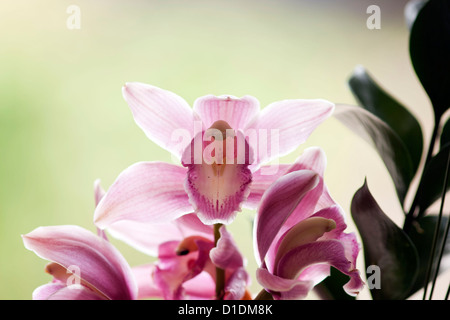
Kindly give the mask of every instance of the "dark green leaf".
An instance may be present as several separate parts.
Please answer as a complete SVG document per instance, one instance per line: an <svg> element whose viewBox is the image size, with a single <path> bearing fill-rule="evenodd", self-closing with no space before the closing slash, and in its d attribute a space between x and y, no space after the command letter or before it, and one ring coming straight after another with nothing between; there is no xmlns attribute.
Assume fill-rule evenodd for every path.
<svg viewBox="0 0 450 320"><path fill-rule="evenodd" d="M449 92L450 84L450 1L446 0L429 0L422 8L418 14L411 29L410 40L410 54L413 66L418 77L429 97L432 103L436 119L439 119L442 115L450 106L450 96Z"/></svg>
<svg viewBox="0 0 450 320"><path fill-rule="evenodd" d="M355 193L351 205L351 214L359 232L363 243L364 255L366 267L370 265L377 265L380 269L381 283L379 289L371 289L372 298L375 300L390 300L405 299L410 291L413 283L415 282L419 266L418 255L414 245L404 231L395 224L381 209L371 194L366 183Z"/></svg>
<svg viewBox="0 0 450 320"><path fill-rule="evenodd" d="M414 174L411 158L407 149L397 134L382 120L366 110L358 106L342 105L336 105L334 116L356 134L367 141L372 144L384 163L395 185L396 191L401 203L403 203L410 184Z"/></svg>
<svg viewBox="0 0 450 320"><path fill-rule="evenodd" d="M416 172L421 160L423 149L423 140L421 126L415 117L401 104L381 88L373 79L362 66L358 66L349 80L349 85L352 92L362 107L375 115L383 121L395 132L405 145L411 158L414 174Z"/></svg>
<svg viewBox="0 0 450 320"><path fill-rule="evenodd" d="M410 292L410 295L423 288L426 276L427 269L431 253L432 244L438 218L438 215L427 215L417 220L409 235L410 238L415 245L419 256L419 271L418 276ZM440 226L438 241L438 248L440 248L448 219L448 216L442 216L442 220ZM445 257L450 255L450 238L447 237L443 255ZM441 264L440 272L447 270L450 266L450 265ZM438 258L436 254L434 258ZM433 280L431 276L429 280Z"/></svg>
<svg viewBox="0 0 450 320"><path fill-rule="evenodd" d="M405 20L407 25L409 29L411 29L414 22L417 16L417 15L421 9L426 3L429 0L410 0L405 7L405 13L404 11L405 16Z"/></svg>
<svg viewBox="0 0 450 320"><path fill-rule="evenodd" d="M420 183L417 193L417 202L420 212L424 212L428 208L437 200L442 196L442 192L444 183L445 175L450 148L450 144L446 144L437 154L432 157L424 170L422 181ZM449 183L446 187L447 191L450 186Z"/></svg>
<svg viewBox="0 0 450 320"><path fill-rule="evenodd" d="M330 276L324 279L322 282L315 286L316 291L323 300L355 300L355 297L347 294L343 288L344 285L349 281L350 277L344 274L338 270L333 267L330 267Z"/></svg>
<svg viewBox="0 0 450 320"><path fill-rule="evenodd" d="M444 125L441 132L440 141L440 148L442 149L446 144L450 143L450 118Z"/></svg>

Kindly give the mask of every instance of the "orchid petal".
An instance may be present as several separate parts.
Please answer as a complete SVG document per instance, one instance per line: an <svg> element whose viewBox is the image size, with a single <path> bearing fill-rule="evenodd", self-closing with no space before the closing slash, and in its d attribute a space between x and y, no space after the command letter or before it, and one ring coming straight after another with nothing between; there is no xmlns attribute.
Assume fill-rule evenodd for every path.
<svg viewBox="0 0 450 320"><path fill-rule="evenodd" d="M155 283L152 276L156 268L154 264L146 264L142 265L136 266L132 268L132 271L137 283L138 287L138 299L153 298L162 298L163 296L161 291L159 287Z"/></svg>
<svg viewBox="0 0 450 320"><path fill-rule="evenodd" d="M135 83L127 83L123 88L123 95L131 110L135 120L139 127L144 131L148 138L163 148L169 151L176 156L180 157L184 149L190 141L178 142L179 135L177 133L191 137L195 134L194 129L195 121L199 121L186 101L179 96L169 91L165 90L146 84L134 82Z"/></svg>
<svg viewBox="0 0 450 320"><path fill-rule="evenodd" d="M55 292L47 298L49 300L105 300L102 296L81 285L69 285L71 286L66 286Z"/></svg>
<svg viewBox="0 0 450 320"><path fill-rule="evenodd" d="M223 225L219 230L221 235L215 248L210 251L210 257L213 263L218 267L225 270L231 269L232 270L236 270L244 265L244 261L242 256L238 249L236 244L231 235Z"/></svg>
<svg viewBox="0 0 450 320"><path fill-rule="evenodd" d="M53 282L40 286L33 291L32 295L32 299L35 300L46 300L52 295L61 289L67 286L65 285L67 284L60 282Z"/></svg>
<svg viewBox="0 0 450 320"><path fill-rule="evenodd" d="M267 150L262 150L268 152L258 152L258 163L263 163L268 162L275 158L285 155L291 152L301 144L304 143L309 136L317 126L330 116L334 109L334 104L324 100L316 99L318 100L286 100L273 103L264 108L258 117L248 125L246 129L265 130L272 132L274 129L278 134L278 141L272 141L272 139L267 139Z"/></svg>
<svg viewBox="0 0 450 320"><path fill-rule="evenodd" d="M234 271L228 279L226 285L224 289L225 292L224 296L224 300L238 300L242 299L245 294L248 281L249 277L244 267L240 267Z"/></svg>
<svg viewBox="0 0 450 320"><path fill-rule="evenodd" d="M243 206L250 209L255 209L260 202L261 198L264 193L273 182L280 177L288 173L301 170L309 170L314 171L323 177L326 166L326 157L324 151L318 147L310 147L305 149L300 157L296 159L294 163L289 165L287 164L278 164L276 170L269 168L272 166L263 166L254 172L252 174L252 183L250 187L250 193Z"/></svg>
<svg viewBox="0 0 450 320"><path fill-rule="evenodd" d="M294 279L286 279L272 274L265 268L258 268L256 272L256 276L258 283L262 286L269 292L270 292L275 300L285 300L304 299L313 287L313 283L310 281L301 281Z"/></svg>
<svg viewBox="0 0 450 320"><path fill-rule="evenodd" d="M220 168L216 166L204 163L190 165L188 171L185 186L186 192L188 193L190 201L201 221L205 224L211 225L217 223L228 224L232 222L236 216L237 212L241 210L241 204L246 198L249 192L248 187L251 182L251 173L245 164L223 164Z"/></svg>
<svg viewBox="0 0 450 320"><path fill-rule="evenodd" d="M278 164L278 170L274 173L269 175L264 173L265 170L264 166L256 171L252 173L252 182L250 186L250 192L246 200L243 204L243 207L255 210L258 206L265 191L280 177L286 174L291 166L286 164Z"/></svg>
<svg viewBox="0 0 450 320"><path fill-rule="evenodd" d="M288 252L293 249L307 243L313 242L324 235L326 233L332 230L336 227L336 223L333 220L320 217L311 217L300 222L290 229L281 237L279 245L277 247L277 251L275 259L274 265L278 265L279 260Z"/></svg>
<svg viewBox="0 0 450 320"><path fill-rule="evenodd" d="M350 277L350 279L344 287L349 294L355 295L362 289L363 283L359 275L359 271L355 269L352 263L345 257L345 249L342 243L337 240L323 240L303 245L290 251L280 260L275 274L283 278L293 279L297 279L303 270L308 266L321 263L329 264Z"/></svg>
<svg viewBox="0 0 450 320"><path fill-rule="evenodd" d="M214 280L208 272L202 272L193 278L183 283L186 299L197 300L214 300L216 295L215 290L216 285Z"/></svg>
<svg viewBox="0 0 450 320"><path fill-rule="evenodd" d="M251 96L245 96L241 98L230 96L217 96L209 95L197 99L194 103L193 109L201 118L205 128L209 128L215 121L222 120L227 122L233 129L243 129L258 113L260 108L258 100Z"/></svg>
<svg viewBox="0 0 450 320"><path fill-rule="evenodd" d="M203 237L208 238L212 241L214 240L213 230L212 226L203 225L196 215L191 213L181 217L168 223L161 223L145 222L126 220L122 220L112 223L108 228L109 233L115 238L124 242L136 249L151 256L156 256L158 251L158 247L161 243L171 241L180 241L187 237L194 235L198 235Z"/></svg>
<svg viewBox="0 0 450 320"><path fill-rule="evenodd" d="M283 224L288 219L290 215L300 202L310 190L316 187L320 177L314 172L305 170L301 170L284 175L271 185L262 198L260 207L256 217L254 230L255 234L254 238L256 242L256 252L257 260L262 261Z"/></svg>
<svg viewBox="0 0 450 320"><path fill-rule="evenodd" d="M157 162L139 162L129 167L121 173L97 206L94 215L94 221L98 227L104 229L114 222L121 220L131 220L156 223L167 222L193 211L183 185L187 170L180 166Z"/></svg>
<svg viewBox="0 0 450 320"><path fill-rule="evenodd" d="M23 240L26 248L33 251L39 256L44 259L55 262L69 270L72 266L77 266L80 271L80 277L104 295L111 299L117 300L128 299L136 299L137 288L130 268L123 257L110 243L86 230L77 226L51 226L49 227L40 227L23 236Z"/></svg>

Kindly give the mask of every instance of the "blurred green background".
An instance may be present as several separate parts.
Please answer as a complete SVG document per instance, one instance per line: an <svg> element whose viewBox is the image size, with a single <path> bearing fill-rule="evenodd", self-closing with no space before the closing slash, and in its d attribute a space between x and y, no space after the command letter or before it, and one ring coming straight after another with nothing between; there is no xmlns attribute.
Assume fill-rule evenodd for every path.
<svg viewBox="0 0 450 320"><path fill-rule="evenodd" d="M67 224L77 224L95 232L92 222L94 205L93 182L99 177L106 190L123 169L138 161L149 160L171 161L169 154L152 143L136 125L121 93L122 84L131 81L145 82L175 92L192 104L197 97L209 94L254 95L262 105L288 98L322 98L338 103L356 103L347 86L347 79L356 65L361 64L390 92L420 118L427 142L432 118L431 109L411 66L408 53L408 30L404 21L403 10L407 0L267 1L158 1L16 0L0 1L0 299L30 299L33 290L51 279L43 270L46 262L24 248L21 236L39 226ZM326 151L328 159L326 181L334 197L348 212L351 199L366 177L374 196L398 224L403 221L392 183L376 153L365 143L331 117L315 131L307 143L280 162L288 162L296 159L305 147L319 145ZM250 212L242 212L230 229L248 260L249 271L253 277L252 290L256 293L260 288L254 278L255 263L252 250ZM381 30L368 30L366 8L373 3L381 7ZM113 239L113 241L132 265L148 262L150 258ZM69 30L65 23L70 16L65 9L76 4L81 10L81 29ZM348 214L349 230L354 230ZM364 268L361 254L360 267Z"/></svg>

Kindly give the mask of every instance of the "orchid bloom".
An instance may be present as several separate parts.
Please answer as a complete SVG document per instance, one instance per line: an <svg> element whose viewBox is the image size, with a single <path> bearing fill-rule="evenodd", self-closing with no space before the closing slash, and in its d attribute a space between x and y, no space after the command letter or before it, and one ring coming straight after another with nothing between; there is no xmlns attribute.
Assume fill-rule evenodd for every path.
<svg viewBox="0 0 450 320"><path fill-rule="evenodd" d="M137 298L138 288L132 271L128 264L118 250L106 240L79 226L65 225L59 226L40 227L23 236L24 245L28 249L33 251L42 258L50 261L45 270L54 278L52 282L38 287L33 293L33 299L38 300L48 299L57 300L132 300Z"/></svg>
<svg viewBox="0 0 450 320"><path fill-rule="evenodd" d="M258 281L269 294L275 299L301 299L306 297L310 290L330 273L331 265L350 277L344 288L349 295L355 295L363 288L363 282L356 267L356 259L360 249L354 233L343 233L346 228L343 211L331 198L326 187L323 182L323 174L325 166L325 158L322 150L318 148L309 148L290 169L267 189L261 201L254 224L255 255L260 266L257 270L256 276Z"/></svg>
<svg viewBox="0 0 450 320"><path fill-rule="evenodd" d="M231 236L223 225L220 230L221 236L216 246L210 239L199 236L191 236L179 241L169 241L161 243L159 247L158 259L155 263L139 266L133 269L139 284L139 298L162 298L168 300L195 299L214 299L237 300L249 297L247 289L249 278L244 268L244 260ZM216 297L216 267L225 270L225 280L224 291L222 297Z"/></svg>
<svg viewBox="0 0 450 320"><path fill-rule="evenodd" d="M120 220L131 220L156 223L167 222L194 211L204 224L230 224L242 207L255 209L263 193L277 176L275 167L262 165L289 153L303 143L317 126L330 116L334 108L333 104L324 100L285 100L270 104L261 111L258 100L250 96L238 97L209 95L196 99L192 109L183 98L171 92L152 86L140 83L127 83L123 88L123 95L130 108L137 124L152 141L171 152L181 165L158 162L141 162L131 165L119 175L97 207L94 218L96 225L103 229Z"/></svg>
<svg viewBox="0 0 450 320"><path fill-rule="evenodd" d="M157 256L157 262L138 266L132 268L138 287L138 298L162 298L168 300L193 299L216 299L216 267L225 270L225 285L222 299L246 299L251 297L246 289L249 279L244 267L245 262L236 244L223 225L219 230L221 236L215 246L214 231L212 226L203 224L195 214L191 213L169 222L160 224L146 223L130 220L119 220L108 227L108 231L116 238L151 256ZM96 206L100 201L105 193L98 180L94 184ZM104 230L98 230L99 234L106 238Z"/></svg>

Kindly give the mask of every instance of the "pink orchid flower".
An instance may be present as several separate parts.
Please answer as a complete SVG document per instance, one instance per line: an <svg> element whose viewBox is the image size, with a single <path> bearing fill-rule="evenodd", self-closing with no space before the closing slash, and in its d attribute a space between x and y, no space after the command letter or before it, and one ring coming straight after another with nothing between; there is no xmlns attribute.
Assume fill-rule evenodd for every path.
<svg viewBox="0 0 450 320"><path fill-rule="evenodd" d="M109 226L108 230L114 237L151 256L157 256L157 262L138 266L132 268L138 287L138 298L160 298L168 300L195 299L195 300L204 299L210 300L216 298L216 267L225 270L225 284L222 298L228 300L237 300L251 297L247 290L249 278L244 266L245 262L236 244L223 225L219 230L221 236L215 246L214 231L212 226L203 224L195 214L191 213L169 222L159 224L147 223L131 220L119 220ZM96 206L105 194L98 180L94 183ZM97 230L105 239L106 237L104 230Z"/></svg>
<svg viewBox="0 0 450 320"><path fill-rule="evenodd" d="M40 227L23 236L24 245L28 249L33 251L42 258L51 261L46 268L46 272L54 277L52 282L38 287L33 293L33 299L38 300L48 299L57 300L132 300L137 298L138 288L131 268L117 249L106 240L79 226L65 225L59 226Z"/></svg>
<svg viewBox="0 0 450 320"><path fill-rule="evenodd" d="M303 143L317 126L330 116L334 108L333 104L324 100L286 100L272 103L260 111L259 102L253 97L214 96L210 95L198 98L191 107L183 98L171 92L152 86L140 83L127 83L123 89L124 97L130 107L136 122L152 141L171 152L182 165L157 162L139 162L129 167L119 175L97 207L94 219L97 226L104 228L118 220L134 220L158 223L173 220L185 214L195 212L204 224L230 224L242 207L254 209L264 192L277 176L275 167L262 165L289 153Z"/></svg>
<svg viewBox="0 0 450 320"><path fill-rule="evenodd" d="M323 151L318 148L310 148L305 151L295 164L267 189L261 201L254 224L255 255L260 266L257 270L256 276L258 281L274 299L304 299L312 288L330 274L330 266L334 267L350 277L344 288L349 295L355 295L363 288L363 282L356 267L356 260L360 248L354 233L344 233L346 226L342 208L332 200L323 181L323 175L326 161Z"/></svg>
<svg viewBox="0 0 450 320"><path fill-rule="evenodd" d="M133 268L139 287L139 298L162 298L167 300L202 299L216 299L216 267L225 270L225 282L223 295L218 298L228 300L239 300L248 296L247 289L249 278L244 266L244 260L229 232L222 226L220 230L221 236L216 247L213 240L200 236L190 236L180 241L174 240L160 243L158 253L158 259L155 263L143 265Z"/></svg>

